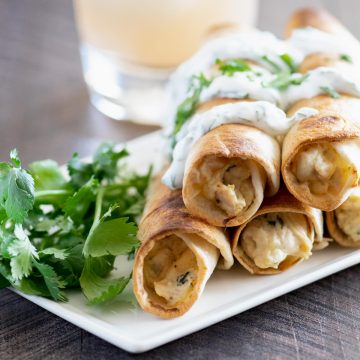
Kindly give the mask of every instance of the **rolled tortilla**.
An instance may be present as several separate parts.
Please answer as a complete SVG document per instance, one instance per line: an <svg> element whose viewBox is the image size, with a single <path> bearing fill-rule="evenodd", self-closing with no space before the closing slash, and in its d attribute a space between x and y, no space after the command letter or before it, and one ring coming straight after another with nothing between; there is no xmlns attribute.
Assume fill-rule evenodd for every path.
<svg viewBox="0 0 360 360"><path fill-rule="evenodd" d="M343 42L344 54L328 53L317 52L308 54L300 65L298 70L301 74L322 66L335 68L352 75L354 74L354 66L351 61L344 59L343 55L350 55L346 52L355 48L359 53L360 47L358 40L350 33L346 27L341 24L338 20L326 11L314 8L304 8L297 11L291 16L287 23L285 31L285 37L289 38L296 29L311 27L332 35L336 36L337 42Z"/></svg>
<svg viewBox="0 0 360 360"><path fill-rule="evenodd" d="M302 100L293 105L288 112L288 116L303 106L317 109L319 113L294 125L284 139L282 150L282 172L283 178L290 192L301 201L311 206L327 211L331 211L343 203L354 188L358 186L360 178L360 162L359 121L360 99L343 94L338 100L327 96L317 96L311 99ZM294 14L288 24L286 32L288 36L295 28L310 26L336 35L353 43L357 41L338 21L326 12L314 9L304 9ZM353 67L353 65L339 60L339 55L316 53L308 55L300 67L300 71L304 72L322 66L328 66L340 68Z"/></svg>
<svg viewBox="0 0 360 360"><path fill-rule="evenodd" d="M353 192L343 204L333 211L326 213L326 222L329 233L333 239L341 245L347 247L356 248L360 248L360 189L358 188Z"/></svg>
<svg viewBox="0 0 360 360"><path fill-rule="evenodd" d="M210 225L190 215L184 206L181 195L181 190L170 191L166 186L162 185L158 176L151 187L148 201L144 216L140 224L138 237L142 243L136 254L133 272L133 286L136 297L141 307L146 311L164 318L172 318L180 316L187 312L201 295L206 283L217 265L221 268L228 269L233 265L233 259L229 242L223 230Z"/></svg>
<svg viewBox="0 0 360 360"><path fill-rule="evenodd" d="M313 249L317 246L322 249L325 245L323 237L323 224L322 213L319 209L312 208L302 203L292 196L283 185L276 195L266 199L256 214L238 228L234 232L232 247L235 258L252 274L269 275L280 273L286 270L311 256Z"/></svg>
<svg viewBox="0 0 360 360"><path fill-rule="evenodd" d="M303 8L299 10L294 12L287 22L285 30L285 37L287 38L291 36L292 32L296 29L301 28L312 27L328 33L335 34L352 41L357 41L355 37L334 17L326 11L322 9L308 7L310 8Z"/></svg>
<svg viewBox="0 0 360 360"><path fill-rule="evenodd" d="M199 217L216 226L236 226L244 222L255 213L262 203L265 191L268 196L272 195L278 191L280 176L280 148L278 143L275 139L259 129L239 124L226 124L212 130L199 139L191 150L186 163L183 185L183 198L186 206L192 214Z"/></svg>
<svg viewBox="0 0 360 360"><path fill-rule="evenodd" d="M299 107L308 106L316 109L320 112L312 117L303 120L294 125L284 138L282 150L282 175L287 187L292 194L301 201L309 205L326 211L330 211L341 205L347 198L353 189L359 185L360 177L360 129L357 117L360 110L360 103L358 99L346 96L336 99L325 96L318 96L311 99L301 101L291 108L289 113L295 112Z"/></svg>

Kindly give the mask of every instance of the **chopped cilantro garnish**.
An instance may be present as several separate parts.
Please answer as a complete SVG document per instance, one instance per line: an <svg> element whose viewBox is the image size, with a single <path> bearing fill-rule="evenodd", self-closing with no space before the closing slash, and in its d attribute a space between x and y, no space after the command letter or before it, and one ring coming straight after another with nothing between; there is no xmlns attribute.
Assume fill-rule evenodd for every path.
<svg viewBox="0 0 360 360"><path fill-rule="evenodd" d="M174 146L176 142L175 139L176 135L189 118L192 116L195 111L198 104L200 95L203 89L207 87L211 84L212 79L207 79L203 73L198 74L200 75L193 76L188 92L189 95L183 101L178 107L177 109L174 127L172 134L171 133L173 145Z"/></svg>
<svg viewBox="0 0 360 360"><path fill-rule="evenodd" d="M262 56L261 59L271 67L273 72L276 73L282 72L283 71L281 67L275 62L272 60L266 55Z"/></svg>
<svg viewBox="0 0 360 360"><path fill-rule="evenodd" d="M244 60L240 59L236 59L222 60L218 59L217 58L216 63L218 65L219 69L223 75L232 76L234 73L239 72L249 71L252 69L251 68Z"/></svg>
<svg viewBox="0 0 360 360"><path fill-rule="evenodd" d="M262 84L265 87L273 87L278 89L282 91L286 90L290 85L299 85L310 75L306 74L298 77L290 76L292 75L286 72L283 72L276 75L275 74L275 79L267 83Z"/></svg>
<svg viewBox="0 0 360 360"><path fill-rule="evenodd" d="M330 96L335 99L340 98L340 94L332 87L328 86L323 86L319 88L326 94Z"/></svg>
<svg viewBox="0 0 360 360"><path fill-rule="evenodd" d="M284 53L285 54L280 55L280 57L283 61L288 67L290 71L290 73L295 73L297 71L297 67L293 58L288 54Z"/></svg>
<svg viewBox="0 0 360 360"><path fill-rule="evenodd" d="M340 56L340 60L347 61L345 62L353 63L353 61L350 55L346 54L341 54Z"/></svg>

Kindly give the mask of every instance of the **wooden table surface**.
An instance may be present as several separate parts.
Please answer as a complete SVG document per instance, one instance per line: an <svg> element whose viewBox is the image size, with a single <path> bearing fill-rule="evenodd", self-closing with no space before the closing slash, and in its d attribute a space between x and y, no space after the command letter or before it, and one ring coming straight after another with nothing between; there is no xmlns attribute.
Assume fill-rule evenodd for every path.
<svg viewBox="0 0 360 360"><path fill-rule="evenodd" d="M90 154L102 140L124 141L156 129L123 122L117 122L106 118L90 106L81 73L71 0L0 0L0 160L6 159L10 149L16 146L25 163L46 157L62 162L66 161L74 150L85 156ZM220 359L233 358L258 359L360 359L360 266L358 265L286 295L199 332L135 358L173 359L203 358ZM36 306L7 290L1 290L0 295L0 359L101 359L132 358L133 356L107 343ZM280 34L286 18L291 11L301 5L323 5L340 18L360 38L359 0L308 1L262 0L259 18L260 27Z"/></svg>

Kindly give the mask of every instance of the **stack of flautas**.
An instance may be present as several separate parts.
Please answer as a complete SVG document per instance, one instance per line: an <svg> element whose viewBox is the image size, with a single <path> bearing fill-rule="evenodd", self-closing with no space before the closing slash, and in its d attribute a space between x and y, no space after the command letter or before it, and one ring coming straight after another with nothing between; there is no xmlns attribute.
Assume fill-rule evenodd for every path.
<svg viewBox="0 0 360 360"><path fill-rule="evenodd" d="M284 139L282 151L282 175L290 192L299 200L309 205L326 211L326 223L331 237L341 245L349 247L360 247L360 196L358 187L360 179L360 102L359 96L353 96L341 87L335 96L316 96L309 99L304 99L295 104L288 110L290 114L299 107L308 106L319 110L317 115L302 121L293 126ZM285 33L290 36L295 27L313 26L341 39L351 48L358 49L359 43L338 21L326 13L310 10L306 10L295 14L289 22ZM336 54L322 50L316 53L307 55L298 70L305 73L317 68L326 67L337 69L356 78L360 70L358 62L345 54Z"/></svg>
<svg viewBox="0 0 360 360"><path fill-rule="evenodd" d="M360 178L360 129L357 115L360 110L360 83L351 74L360 63L360 45L331 15L313 9L296 12L289 21L286 31L288 40L279 40L270 34L257 31L242 33L237 30L213 38L174 74L170 86L172 109L170 160L164 173L155 177L149 191L147 204L139 229L139 238L142 243L136 255L133 274L134 290L139 303L144 310L165 318L177 317L188 311L199 297L215 268L229 269L233 263L233 255L250 274L278 274L309 258L314 250L324 248L328 242L323 236L324 228L322 211L326 211L327 226L332 237L341 245L360 247L360 192L356 191Z"/></svg>

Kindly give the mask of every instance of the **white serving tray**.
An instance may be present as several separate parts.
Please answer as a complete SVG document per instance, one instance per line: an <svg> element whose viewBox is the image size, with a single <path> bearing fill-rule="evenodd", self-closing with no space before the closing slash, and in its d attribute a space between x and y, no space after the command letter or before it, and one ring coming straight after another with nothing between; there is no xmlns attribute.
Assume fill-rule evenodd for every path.
<svg viewBox="0 0 360 360"><path fill-rule="evenodd" d="M238 265L234 266L230 271L216 271L210 279L201 298L186 315L180 318L169 320L163 320L144 312L139 308L133 295L130 284L126 290L118 299L108 304L100 306L89 306L80 291L68 292L69 302L65 303L59 303L36 296L30 296L17 292L22 296L58 316L121 348L134 353L144 352L204 328L296 289L356 264L360 263L360 250L345 249L333 244L328 248L315 254L308 260L282 274L271 276L253 276L249 274ZM141 137L128 143L128 148L132 155L131 165L140 168L146 168L159 154L161 147L161 140L159 132ZM122 273L129 273L132 265L124 258L118 258L117 263L117 272Z"/></svg>

